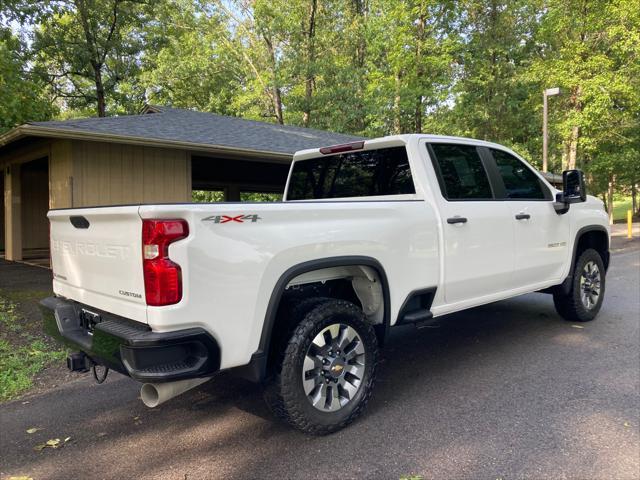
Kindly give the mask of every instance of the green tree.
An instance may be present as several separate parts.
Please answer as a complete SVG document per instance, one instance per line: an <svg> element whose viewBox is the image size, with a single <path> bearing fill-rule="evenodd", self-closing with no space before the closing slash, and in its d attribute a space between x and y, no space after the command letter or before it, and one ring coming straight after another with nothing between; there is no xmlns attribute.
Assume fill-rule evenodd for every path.
<svg viewBox="0 0 640 480"><path fill-rule="evenodd" d="M500 142L510 146L531 159L530 151L538 149L540 133L539 121L532 114L536 108L537 97L531 101L532 80L522 78L520 74L533 52L539 4L537 0L464 0L457 3L455 28L458 33L461 44L456 57L456 75L451 86L453 107L445 111L442 121L446 123L446 132L466 136Z"/></svg>
<svg viewBox="0 0 640 480"><path fill-rule="evenodd" d="M453 57L458 41L456 34L451 31L452 13L450 2L396 0L373 3L369 25L367 94L366 101L369 107L368 133L377 134L423 132L425 117L447 98L452 73Z"/></svg>
<svg viewBox="0 0 640 480"><path fill-rule="evenodd" d="M66 109L86 113L93 111L99 116L104 116L108 113L134 113L143 103L143 90L138 87L137 80L140 72L139 57L145 46L144 27L149 23L152 4L139 0L8 0L10 18L35 23L33 31L34 71L50 84L56 96L64 101Z"/></svg>
<svg viewBox="0 0 640 480"><path fill-rule="evenodd" d="M13 127L29 121L47 120L56 112L47 93L46 86L31 74L28 69L29 57L28 49L18 38L11 33L10 29L0 27L0 133Z"/></svg>
<svg viewBox="0 0 640 480"><path fill-rule="evenodd" d="M589 168L589 163L598 157L600 162L610 159L627 148L633 148L633 132L640 128L637 115L640 108L640 8L636 0L554 0L547 3L542 15L537 40L538 49L526 74L541 87L536 94L546 87L560 87L563 94L554 103L555 118L552 123L562 141L562 162L565 168Z"/></svg>
<svg viewBox="0 0 640 480"><path fill-rule="evenodd" d="M142 63L141 84L144 88L148 102L183 108L194 108L201 111L208 111L229 115L235 115L239 113L234 104L244 81L244 74L237 70L237 60L228 25L219 10L207 6L190 0L182 0L157 6L156 22L147 27L146 40L155 47L145 49Z"/></svg>

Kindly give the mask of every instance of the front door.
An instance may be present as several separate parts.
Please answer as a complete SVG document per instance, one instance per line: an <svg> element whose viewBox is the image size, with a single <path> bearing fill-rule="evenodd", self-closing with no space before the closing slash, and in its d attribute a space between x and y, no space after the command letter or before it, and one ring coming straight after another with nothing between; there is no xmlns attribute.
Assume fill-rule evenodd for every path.
<svg viewBox="0 0 640 480"><path fill-rule="evenodd" d="M505 151L496 149L489 149L504 185L504 199L510 210L511 218L515 225L515 264L512 284L517 287L532 286L560 279L569 253L569 215L557 215L553 205L553 196L550 190L541 180L531 167L521 160Z"/></svg>
<svg viewBox="0 0 640 480"><path fill-rule="evenodd" d="M428 148L431 159L438 178L441 194L438 198L442 217L444 245L444 275L445 303L451 304L475 299L509 290L514 266L514 225L509 206L504 201L496 201L483 159L477 147L473 145L442 143L431 143Z"/></svg>

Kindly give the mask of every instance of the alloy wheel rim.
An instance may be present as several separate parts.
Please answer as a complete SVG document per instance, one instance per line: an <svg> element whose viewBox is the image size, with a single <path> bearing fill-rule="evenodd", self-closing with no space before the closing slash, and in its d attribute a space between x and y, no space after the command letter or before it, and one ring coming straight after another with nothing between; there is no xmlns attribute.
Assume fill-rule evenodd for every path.
<svg viewBox="0 0 640 480"><path fill-rule="evenodd" d="M302 371L302 377L304 392L311 404L317 409L324 412L334 412L344 407L355 397L361 386L365 371L365 349L362 339L355 329L346 324L337 323L328 326L318 333L311 343L305 354Z"/></svg>
<svg viewBox="0 0 640 480"><path fill-rule="evenodd" d="M592 261L588 261L584 267L580 279L580 288L581 300L584 307L589 310L593 309L598 303L601 291L601 276L600 271L596 263Z"/></svg>

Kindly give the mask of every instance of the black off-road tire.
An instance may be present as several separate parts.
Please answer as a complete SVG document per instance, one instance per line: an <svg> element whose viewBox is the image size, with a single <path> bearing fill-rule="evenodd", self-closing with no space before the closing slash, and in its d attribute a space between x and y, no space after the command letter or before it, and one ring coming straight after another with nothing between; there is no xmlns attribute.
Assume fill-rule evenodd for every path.
<svg viewBox="0 0 640 480"><path fill-rule="evenodd" d="M265 399L272 412L295 428L311 435L325 435L344 428L356 419L364 410L370 398L375 380L379 352L376 334L372 326L367 322L361 309L352 303L342 300L324 299L310 299L297 309L297 315L303 313L279 358L275 374L265 388ZM303 362L310 345L315 337L325 328L336 323L347 325L355 330L362 340L365 351L365 363L364 374L360 386L353 399L337 411L325 412L315 408L305 394L302 380Z"/></svg>
<svg viewBox="0 0 640 480"><path fill-rule="evenodd" d="M597 315L601 308L605 292L605 270L604 263L599 253L593 249L587 249L581 253L575 264L572 274L571 289L569 293L557 292L553 294L554 303L557 313L567 321L578 322L587 322L593 320ZM583 303L581 296L581 287L580 280L585 267L590 262L595 263L600 273L600 291L597 301L593 307L587 308Z"/></svg>

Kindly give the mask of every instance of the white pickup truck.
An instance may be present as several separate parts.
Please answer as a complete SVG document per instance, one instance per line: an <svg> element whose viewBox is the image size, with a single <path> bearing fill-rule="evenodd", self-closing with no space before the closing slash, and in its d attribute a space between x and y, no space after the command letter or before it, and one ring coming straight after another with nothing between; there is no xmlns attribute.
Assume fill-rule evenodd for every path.
<svg viewBox="0 0 640 480"><path fill-rule="evenodd" d="M400 135L299 152L294 157L282 202L142 205L50 210L53 296L42 301L48 330L78 351L67 359L70 369L85 372L96 365L111 368L143 383L141 397L148 406L156 405L203 382L222 370L230 370L265 384L265 396L273 411L298 429L315 434L329 433L347 425L362 412L372 392L379 352L389 328L402 324L427 325L445 314L531 292L551 292L558 314L570 321L593 320L602 305L609 254L609 228L602 201L586 195L582 171L564 171L564 191L558 191L515 153L501 145L469 139L424 135Z"/></svg>

